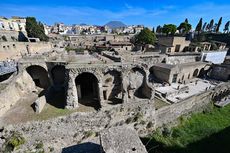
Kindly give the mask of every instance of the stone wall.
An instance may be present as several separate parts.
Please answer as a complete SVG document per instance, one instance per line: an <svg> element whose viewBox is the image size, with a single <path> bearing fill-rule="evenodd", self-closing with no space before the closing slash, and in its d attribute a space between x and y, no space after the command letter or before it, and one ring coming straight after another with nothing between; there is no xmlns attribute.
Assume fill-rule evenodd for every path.
<svg viewBox="0 0 230 153"><path fill-rule="evenodd" d="M0 116L4 114L7 110L9 110L11 106L12 106L21 98L27 94L33 92L31 91L35 91L35 86L33 81L29 75L26 71L24 71L16 76L12 81L5 89L0 92Z"/></svg>
<svg viewBox="0 0 230 153"><path fill-rule="evenodd" d="M213 65L211 72L211 77L218 80L226 81L230 80L230 65Z"/></svg>
<svg viewBox="0 0 230 153"><path fill-rule="evenodd" d="M196 62L199 58L201 56L195 55L181 56L170 56L170 55L166 58L166 62L167 64L171 64L173 65L185 63Z"/></svg>
<svg viewBox="0 0 230 153"><path fill-rule="evenodd" d="M0 47L0 60L6 60L8 58L17 59L22 57L23 55L30 54L42 53L51 51L51 50L53 47L51 43L41 42L34 43L24 42L1 42Z"/></svg>
<svg viewBox="0 0 230 153"><path fill-rule="evenodd" d="M21 41L25 40L27 35L26 32L11 31L4 30L0 30L0 42L4 42L6 41L1 38L4 37L5 37L7 42L12 42L12 41L14 42Z"/></svg>

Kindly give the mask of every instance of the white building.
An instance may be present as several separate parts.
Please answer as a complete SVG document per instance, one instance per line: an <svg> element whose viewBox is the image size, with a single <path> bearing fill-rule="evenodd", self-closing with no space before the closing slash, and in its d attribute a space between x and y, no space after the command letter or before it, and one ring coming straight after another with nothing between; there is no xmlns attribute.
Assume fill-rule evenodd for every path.
<svg viewBox="0 0 230 153"><path fill-rule="evenodd" d="M220 64L224 62L227 52L227 50L225 51L212 51L202 52L201 59L202 61L211 62L214 64Z"/></svg>
<svg viewBox="0 0 230 153"><path fill-rule="evenodd" d="M8 19L4 17L0 17L0 30L5 30L16 31L20 31L25 32L26 20L25 18L17 17L13 17L10 19Z"/></svg>

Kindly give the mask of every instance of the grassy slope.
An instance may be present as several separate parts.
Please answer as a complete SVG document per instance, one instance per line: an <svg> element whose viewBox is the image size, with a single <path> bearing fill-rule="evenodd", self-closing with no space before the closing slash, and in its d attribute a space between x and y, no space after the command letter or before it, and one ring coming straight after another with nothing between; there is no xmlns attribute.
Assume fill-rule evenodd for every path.
<svg viewBox="0 0 230 153"><path fill-rule="evenodd" d="M152 139L147 146L148 150L154 146L159 146L157 150L160 152L194 152L198 153L200 152L204 152L204 149L209 149L205 151L212 152L218 147L218 153L230 152L230 127L227 131L230 126L230 106L220 109L215 107L211 112L194 114L190 119L183 119L180 125L171 129L171 130L167 129L162 133L158 130L153 134ZM142 139L146 145L149 140L149 138ZM229 143L229 145L225 145L226 141Z"/></svg>

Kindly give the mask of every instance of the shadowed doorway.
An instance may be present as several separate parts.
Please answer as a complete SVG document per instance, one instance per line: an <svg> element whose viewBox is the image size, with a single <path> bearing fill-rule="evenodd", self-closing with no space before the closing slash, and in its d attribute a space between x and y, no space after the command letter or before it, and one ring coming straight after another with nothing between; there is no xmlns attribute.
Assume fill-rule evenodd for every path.
<svg viewBox="0 0 230 153"><path fill-rule="evenodd" d="M85 72L83 73L82 73L76 77L75 82L77 90L78 100L80 104L87 106L94 107L97 111L101 106L100 107L99 97L99 93L98 80L95 76L94 74Z"/></svg>

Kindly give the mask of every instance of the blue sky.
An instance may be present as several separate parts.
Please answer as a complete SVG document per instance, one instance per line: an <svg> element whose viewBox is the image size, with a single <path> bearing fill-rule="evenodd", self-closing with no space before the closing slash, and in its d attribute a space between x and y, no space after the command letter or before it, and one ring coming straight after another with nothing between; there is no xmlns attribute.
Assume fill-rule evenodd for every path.
<svg viewBox="0 0 230 153"><path fill-rule="evenodd" d="M213 17L217 21L222 15L223 19L223 24L230 19L230 0L196 0L190 1L168 0L98 0L76 0L72 1L68 0L29 0L0 0L0 4L1 10L0 16L4 16L8 17L13 16L35 16L39 20L50 25L56 22L63 22L70 25L75 24L83 23L92 24L103 25L109 21L113 20L117 20L122 21L127 25L138 24L143 24L150 27L164 24L165 23L172 23L177 25L181 22L186 18L188 18L190 22L194 27L202 16L204 20L209 22Z"/></svg>

